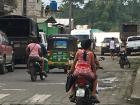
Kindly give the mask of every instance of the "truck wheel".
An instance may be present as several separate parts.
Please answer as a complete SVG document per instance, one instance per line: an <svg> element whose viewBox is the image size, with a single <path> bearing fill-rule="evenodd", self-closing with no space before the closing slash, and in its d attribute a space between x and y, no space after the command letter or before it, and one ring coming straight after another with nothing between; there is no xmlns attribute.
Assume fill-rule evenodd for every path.
<svg viewBox="0 0 140 105"><path fill-rule="evenodd" d="M5 74L6 72L5 59L5 57L3 63L0 64L0 74Z"/></svg>
<svg viewBox="0 0 140 105"><path fill-rule="evenodd" d="M8 66L7 70L8 68L8 72L14 72L15 66L13 61L11 61L11 64L12 65Z"/></svg>
<svg viewBox="0 0 140 105"><path fill-rule="evenodd" d="M8 70L8 72L14 72L15 68L14 60L14 56L11 61L11 65L7 67L9 68L7 68Z"/></svg>

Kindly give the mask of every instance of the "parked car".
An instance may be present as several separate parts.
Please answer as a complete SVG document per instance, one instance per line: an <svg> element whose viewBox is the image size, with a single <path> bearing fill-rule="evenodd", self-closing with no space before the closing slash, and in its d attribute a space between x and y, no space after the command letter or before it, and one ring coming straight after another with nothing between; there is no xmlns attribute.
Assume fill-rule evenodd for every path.
<svg viewBox="0 0 140 105"><path fill-rule="evenodd" d="M104 55L104 53L110 53L109 45L110 41L112 38L113 37L107 37L106 39L105 37L101 44L101 55ZM118 38L114 38L116 44L116 48L115 53L118 53L120 50L120 44Z"/></svg>
<svg viewBox="0 0 140 105"><path fill-rule="evenodd" d="M10 45L7 37L5 33L1 31L0 32L0 74L4 74L6 72L7 68L9 72L13 72L14 70L14 63L13 58L14 60L13 53L13 49L11 45Z"/></svg>
<svg viewBox="0 0 140 105"><path fill-rule="evenodd" d="M126 51L128 55L131 55L131 52L140 52L140 36L131 36L127 38L126 47Z"/></svg>

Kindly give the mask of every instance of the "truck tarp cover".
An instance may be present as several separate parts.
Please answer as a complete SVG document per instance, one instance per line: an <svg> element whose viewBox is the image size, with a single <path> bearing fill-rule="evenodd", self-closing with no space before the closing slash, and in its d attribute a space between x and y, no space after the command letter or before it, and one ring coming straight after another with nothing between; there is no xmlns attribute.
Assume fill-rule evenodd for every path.
<svg viewBox="0 0 140 105"><path fill-rule="evenodd" d="M14 18L16 19L12 18L14 19L10 18L9 19L7 18L0 18L0 30L1 30L6 33L8 37L25 37L29 35L30 33L30 26L29 22L30 20L25 18L24 20L24 18L20 19L21 18Z"/></svg>

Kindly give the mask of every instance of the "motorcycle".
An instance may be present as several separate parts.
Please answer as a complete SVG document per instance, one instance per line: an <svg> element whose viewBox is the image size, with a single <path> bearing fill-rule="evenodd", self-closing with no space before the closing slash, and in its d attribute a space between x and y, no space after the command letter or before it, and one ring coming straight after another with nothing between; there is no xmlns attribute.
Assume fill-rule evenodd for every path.
<svg viewBox="0 0 140 105"><path fill-rule="evenodd" d="M77 105L95 105L97 102L97 100L92 97L93 82L93 79L88 76L82 75L78 75L80 76L75 77L74 92L73 96L69 98L71 102L77 103L75 104ZM99 69L104 69L101 67L99 67Z"/></svg>
<svg viewBox="0 0 140 105"><path fill-rule="evenodd" d="M29 63L29 72L28 73L30 74L31 78L32 81L36 81L37 79L37 75L39 75L41 80L45 80L46 76L47 75L41 72L41 67L40 62L35 59L31 59Z"/></svg>
<svg viewBox="0 0 140 105"><path fill-rule="evenodd" d="M130 63L127 57L127 53L126 55L125 51L120 51L119 55L120 59L119 60L120 68L124 68L126 65L129 69L130 67Z"/></svg>
<svg viewBox="0 0 140 105"><path fill-rule="evenodd" d="M69 97L70 101L76 103L76 105L95 105L97 102L97 100L92 97L93 85L93 79L88 76L82 75L78 75L77 77L73 77L75 82L74 83L74 89L75 87L74 91L74 95L73 93L72 97ZM99 61L102 61L106 59L104 57L100 57ZM102 69L103 71L103 67L98 67L98 69ZM97 92L98 94L98 91Z"/></svg>
<svg viewBox="0 0 140 105"><path fill-rule="evenodd" d="M89 78L85 76L80 75L82 76L78 76L76 80L75 87L75 92L74 97L75 95L75 101L73 101L77 104L75 105L94 105L95 104L94 100L92 100L91 96L92 98L92 79Z"/></svg>

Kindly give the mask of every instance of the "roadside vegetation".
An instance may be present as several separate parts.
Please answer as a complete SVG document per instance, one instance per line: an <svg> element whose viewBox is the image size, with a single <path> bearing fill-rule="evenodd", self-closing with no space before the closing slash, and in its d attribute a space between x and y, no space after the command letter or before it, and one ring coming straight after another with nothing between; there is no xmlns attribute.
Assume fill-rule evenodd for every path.
<svg viewBox="0 0 140 105"><path fill-rule="evenodd" d="M119 28L122 23L134 22L135 23L140 23L140 15L138 10L140 10L140 0L71 0L72 3L72 17L74 20L75 24L81 24L79 25L88 24L91 28L95 28L100 29L104 31L119 31ZM58 8L64 12L60 12L59 15L60 16L63 18L68 18L69 16L69 2L70 0L62 0L63 2L63 4ZM87 1L86 3L84 2Z"/></svg>

